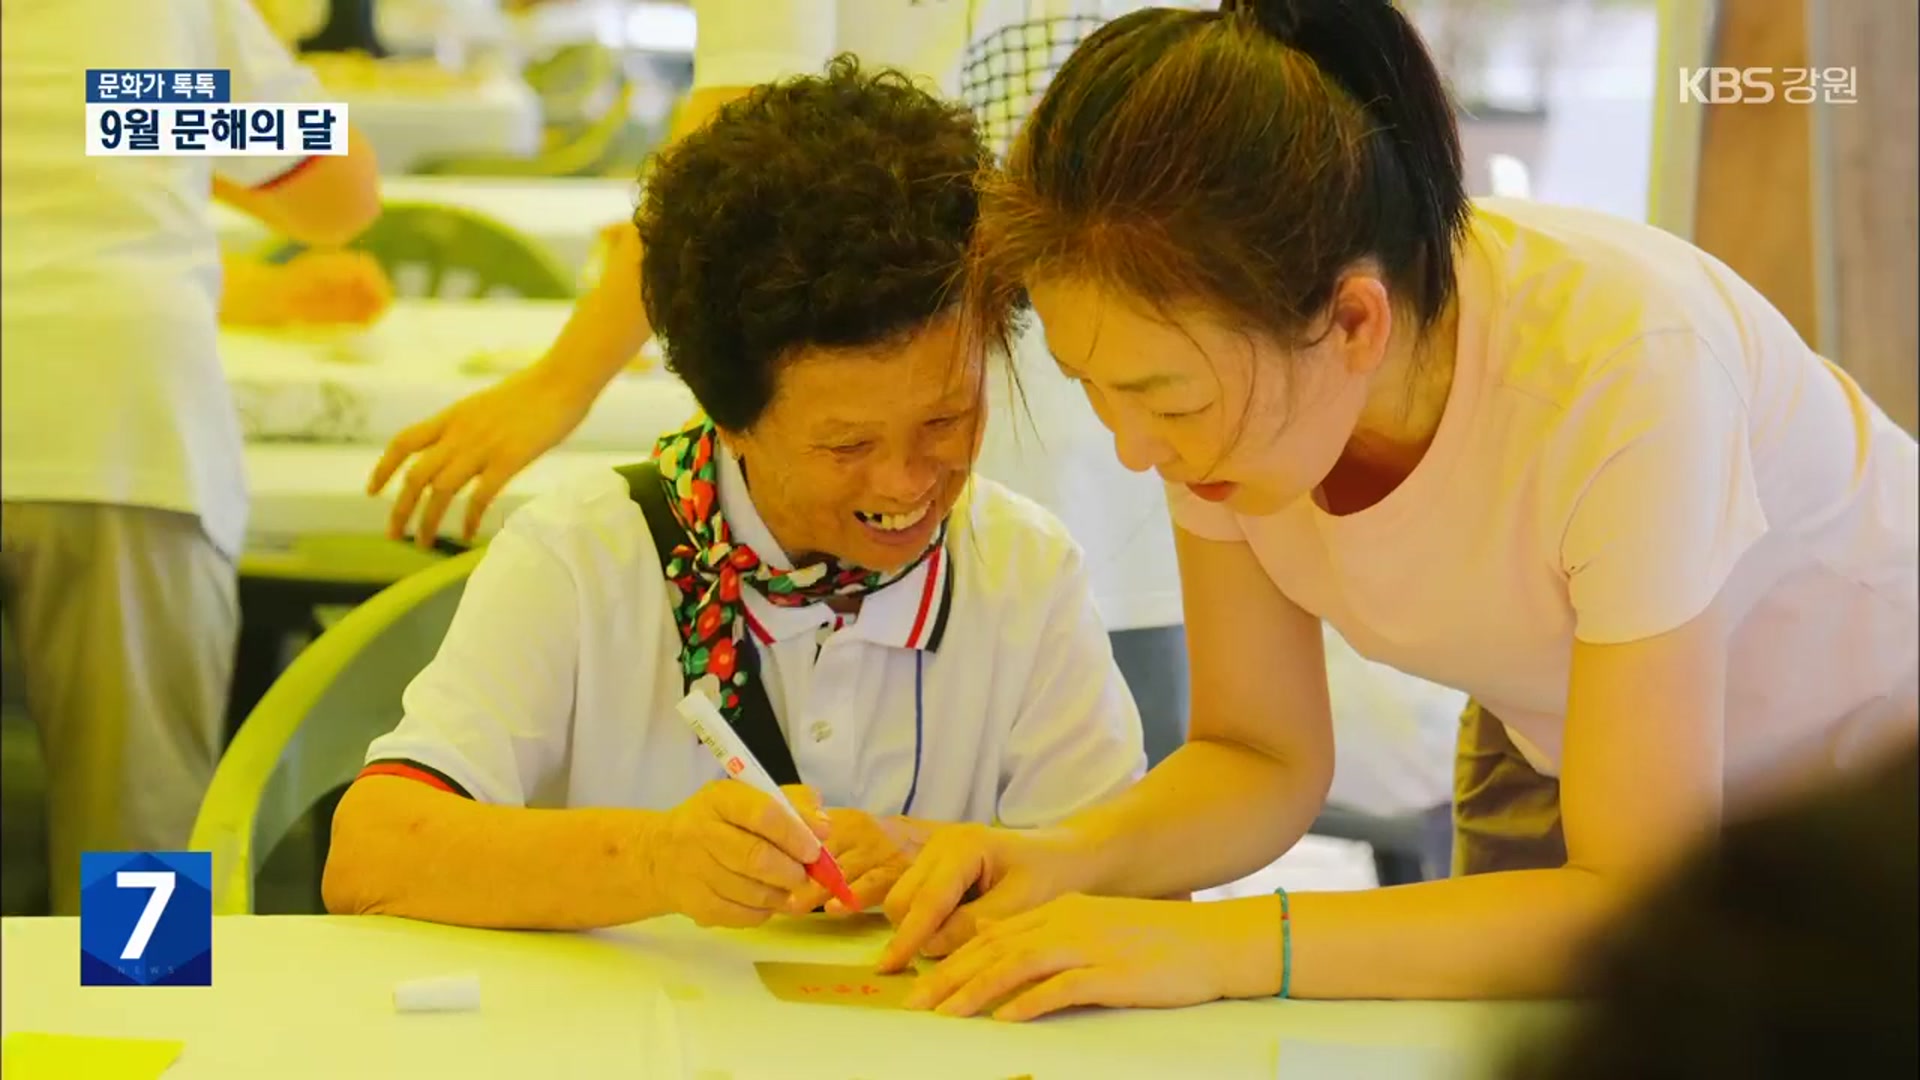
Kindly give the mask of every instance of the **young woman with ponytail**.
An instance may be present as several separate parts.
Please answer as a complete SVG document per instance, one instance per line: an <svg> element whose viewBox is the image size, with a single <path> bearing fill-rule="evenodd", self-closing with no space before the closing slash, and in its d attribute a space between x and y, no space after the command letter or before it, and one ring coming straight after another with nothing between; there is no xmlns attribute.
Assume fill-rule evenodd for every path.
<svg viewBox="0 0 1920 1080"><path fill-rule="evenodd" d="M1206 12L1150 10L1114 21L1083 43L1054 81L982 204L971 306L983 332L1030 305L1064 374L1082 383L1124 463L1166 479L1173 504L1193 685L1191 740L1127 793L1056 828L1021 832L969 826L927 847L887 900L897 931L884 964L942 955L911 1004L1020 1020L1073 1005L1174 1006L1224 997L1473 998L1561 994L1571 958L1693 841L1729 821L1914 744L1916 729L1916 447L1842 371L1812 351L1768 302L1715 258L1646 225L1553 206L1466 198L1452 105L1417 33L1388 0L1256 0ZM1325 620L1368 656L1473 695L1460 746L1455 878L1387 889L1192 904L1155 899L1240 878L1292 847L1319 812L1335 761L1320 633Z"/></svg>

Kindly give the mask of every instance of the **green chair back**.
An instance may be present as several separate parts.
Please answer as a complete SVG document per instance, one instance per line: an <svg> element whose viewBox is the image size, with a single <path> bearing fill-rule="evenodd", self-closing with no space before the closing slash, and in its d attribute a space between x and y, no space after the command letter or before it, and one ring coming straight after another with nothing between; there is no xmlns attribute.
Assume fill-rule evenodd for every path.
<svg viewBox="0 0 1920 1080"><path fill-rule="evenodd" d="M252 912L256 876L271 851L314 806L357 775L369 743L399 723L403 690L434 655L458 605L466 580L483 553L474 551L447 560L404 579L353 610L300 653L254 709L221 760L197 818L189 847L213 853L213 909L220 915Z"/></svg>
<svg viewBox="0 0 1920 1080"><path fill-rule="evenodd" d="M622 83L623 77L620 60L613 51L596 42L562 46L549 56L529 61L523 72L523 78L540 99L542 115L550 125L586 126L593 118L587 105L598 92Z"/></svg>
<svg viewBox="0 0 1920 1080"><path fill-rule="evenodd" d="M388 203L375 223L349 245L375 256L391 279L397 296L412 298L462 299L488 297L512 297L541 300L571 299L576 292L573 277L539 244L495 219L464 209L428 203ZM268 257L282 263L304 249L298 244L284 244Z"/></svg>

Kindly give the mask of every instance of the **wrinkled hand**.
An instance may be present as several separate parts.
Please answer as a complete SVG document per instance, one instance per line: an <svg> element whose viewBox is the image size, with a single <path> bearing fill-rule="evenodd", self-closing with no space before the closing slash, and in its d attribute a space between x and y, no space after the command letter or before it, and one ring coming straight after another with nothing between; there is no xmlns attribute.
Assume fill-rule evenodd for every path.
<svg viewBox="0 0 1920 1080"><path fill-rule="evenodd" d="M917 955L944 956L971 939L982 922L1014 916L1082 886L1081 857L1067 835L1049 831L1020 831L976 825L954 825L935 835L885 898L885 914L897 929L882 954L881 971L892 972L908 967Z"/></svg>
<svg viewBox="0 0 1920 1080"><path fill-rule="evenodd" d="M1235 996L1253 996L1262 973L1243 916L1214 903L1098 898L1075 894L1056 899L1030 912L991 925L918 980L905 1005L911 1009L931 1009L948 1016L972 1016L991 1006L995 1020L1022 1021L1074 1006L1179 1007Z"/></svg>
<svg viewBox="0 0 1920 1080"><path fill-rule="evenodd" d="M701 925L740 928L758 926L772 916L790 910L794 895L810 885L804 866L816 857L829 828L825 820L813 814L813 833L796 823L772 798L746 784L731 780L715 780L667 814L651 846L652 874L672 909ZM817 800L805 788L785 788L797 805L817 805Z"/></svg>
<svg viewBox="0 0 1920 1080"><path fill-rule="evenodd" d="M368 494L378 495L402 464L412 457L390 515L388 534L393 539L403 538L423 494L429 495L414 530L418 546L431 549L452 499L471 482L475 483L467 501L461 539L471 543L487 508L512 477L568 436L586 418L593 396L536 364L458 402L431 419L405 429L393 439L369 478Z"/></svg>
<svg viewBox="0 0 1920 1080"><path fill-rule="evenodd" d="M908 869L918 849L908 825L894 819L877 819L858 809L840 808L825 811L829 832L826 846L837 862L864 911L881 903L893 886ZM795 898L794 912L810 913L824 905L829 915L855 915L817 883L813 882ZM804 815L818 808L795 800Z"/></svg>

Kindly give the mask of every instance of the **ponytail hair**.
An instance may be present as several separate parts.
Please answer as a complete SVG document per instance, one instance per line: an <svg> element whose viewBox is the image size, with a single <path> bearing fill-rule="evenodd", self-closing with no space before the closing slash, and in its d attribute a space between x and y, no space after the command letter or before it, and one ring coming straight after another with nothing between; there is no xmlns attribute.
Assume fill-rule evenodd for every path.
<svg viewBox="0 0 1920 1080"><path fill-rule="evenodd" d="M1393 162L1381 162L1382 167L1398 166L1402 188L1409 197L1409 231L1433 250L1426 260L1424 294L1443 303L1453 288L1452 248L1470 216L1457 121L1451 97L1418 31L1392 0L1222 0L1223 13L1242 12L1276 40L1306 55L1379 125L1379 135L1393 146Z"/></svg>
<svg viewBox="0 0 1920 1080"><path fill-rule="evenodd" d="M1397 304L1428 328L1443 314L1455 287L1454 255L1471 217L1452 102L1418 32L1390 0L1225 0L1218 12L1148 9L1114 20L1089 37L1062 66L1013 147L1003 174L987 184L975 245L973 288L976 312L994 320L1024 303L1024 285L1038 278L1071 276L1115 287L1158 309L1188 303L1277 338L1298 338L1326 307L1341 276L1368 262L1378 269Z"/></svg>

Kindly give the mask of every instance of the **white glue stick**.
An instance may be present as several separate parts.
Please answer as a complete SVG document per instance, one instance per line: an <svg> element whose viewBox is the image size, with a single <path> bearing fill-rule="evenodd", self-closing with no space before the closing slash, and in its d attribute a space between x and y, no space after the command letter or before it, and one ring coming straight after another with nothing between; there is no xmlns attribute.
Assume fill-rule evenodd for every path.
<svg viewBox="0 0 1920 1080"><path fill-rule="evenodd" d="M399 1012L452 1012L477 1010L480 1006L480 983L477 974L464 974L406 981L395 985L393 995L395 1009Z"/></svg>

